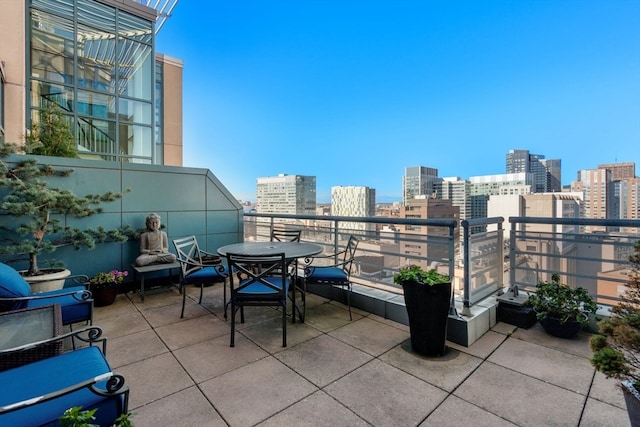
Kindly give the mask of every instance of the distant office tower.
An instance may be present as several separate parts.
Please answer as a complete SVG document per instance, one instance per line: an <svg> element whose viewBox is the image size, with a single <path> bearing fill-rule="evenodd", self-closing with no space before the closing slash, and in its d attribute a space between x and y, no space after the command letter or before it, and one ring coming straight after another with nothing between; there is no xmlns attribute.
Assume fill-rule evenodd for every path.
<svg viewBox="0 0 640 427"><path fill-rule="evenodd" d="M478 218L488 218L487 206L490 195L509 195L528 194L533 192L534 180L534 174L521 172L523 173L515 173L469 177L470 185L470 194L471 216L467 215L467 219ZM480 231L484 230L475 230L475 232Z"/></svg>
<svg viewBox="0 0 640 427"><path fill-rule="evenodd" d="M331 190L331 215L336 216L363 217L375 217L375 189L363 186L334 186ZM339 228L350 230L375 231L375 224L354 222L339 222Z"/></svg>
<svg viewBox="0 0 640 427"><path fill-rule="evenodd" d="M640 219L640 178L627 178L619 181L615 182L617 189L616 194L618 195L619 215L619 219ZM619 231L630 233L638 233L638 229L635 227L621 227Z"/></svg>
<svg viewBox="0 0 640 427"><path fill-rule="evenodd" d="M416 196L425 195L430 198L434 190L434 184L440 180L437 169L422 166L406 167L403 179L403 205L405 205Z"/></svg>
<svg viewBox="0 0 640 427"><path fill-rule="evenodd" d="M263 177L257 178L256 213L263 213L304 214L315 215L316 201L316 176L311 176L291 175L282 174L272 177Z"/></svg>
<svg viewBox="0 0 640 427"><path fill-rule="evenodd" d="M583 200L581 212L581 217L585 218L600 219L611 218L614 204L615 206L614 191L611 178L611 171L608 169L590 169L578 171L578 180L572 183L572 191L579 191L583 193ZM585 227L583 231L607 231L602 227Z"/></svg>
<svg viewBox="0 0 640 427"><path fill-rule="evenodd" d="M434 190L436 197L440 199L451 200L453 206L459 207L459 216L461 220L467 219L467 215L471 213L471 207L469 195L470 191L470 181L457 177L447 177L442 179L434 184Z"/></svg>
<svg viewBox="0 0 640 427"><path fill-rule="evenodd" d="M448 229L444 227L408 225L400 226L401 234L418 234L422 236L427 236L427 240L420 239L413 241L402 240L400 244L400 253L405 255L406 259L401 261L401 265L408 264L417 264L427 269L433 262L449 258L448 247L448 241L436 238L437 235L443 237L448 235ZM460 207L454 207L451 200L444 200L419 196L408 201L407 205L400 208L400 218L413 219L459 219ZM459 244L459 233L454 236L456 248Z"/></svg>
<svg viewBox="0 0 640 427"><path fill-rule="evenodd" d="M626 162L624 163L602 164L598 165L598 169L606 169L611 171L611 181L619 181L623 179L631 178L635 178L635 162Z"/></svg>
<svg viewBox="0 0 640 427"><path fill-rule="evenodd" d="M544 165L546 177L546 187L545 192L562 192L561 169L561 159L544 159L540 161Z"/></svg>
<svg viewBox="0 0 640 427"><path fill-rule="evenodd" d="M561 191L561 160L557 159L545 159L545 155L536 154L532 154L527 150L510 150L506 156L506 174L519 173L530 173L534 174L534 186L533 191L537 193L542 192L550 192Z"/></svg>
<svg viewBox="0 0 640 427"><path fill-rule="evenodd" d="M609 172L611 181L608 211L608 218L615 219L637 219L639 206L637 196L638 195L636 187L638 182L635 176L635 162L627 162L625 163L602 164L598 165L598 170L605 170Z"/></svg>

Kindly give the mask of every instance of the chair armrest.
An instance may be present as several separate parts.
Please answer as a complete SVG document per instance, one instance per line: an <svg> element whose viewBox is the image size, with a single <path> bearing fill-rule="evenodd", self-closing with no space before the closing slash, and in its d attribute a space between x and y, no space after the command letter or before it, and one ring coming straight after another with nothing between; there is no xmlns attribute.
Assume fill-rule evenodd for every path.
<svg viewBox="0 0 640 427"><path fill-rule="evenodd" d="M102 336L103 332L101 328L97 326L88 326L83 328L43 340L26 344L13 348L0 350L0 356L8 355L14 353L29 350L45 344L62 340L72 337L86 343L91 346L96 345L101 345L101 350L103 355L106 355L106 342L107 338Z"/></svg>
<svg viewBox="0 0 640 427"><path fill-rule="evenodd" d="M308 267L312 264L317 260L335 259L346 252L346 249L338 252L330 254L323 254L315 255L311 257L304 257L304 262ZM318 267L338 266L343 265L349 262L349 260L337 263L334 261L329 265L322 265Z"/></svg>
<svg viewBox="0 0 640 427"><path fill-rule="evenodd" d="M58 298L64 296L71 296L80 302L84 301L89 302L92 300L92 295L90 291L86 290L80 290L68 291L64 292L64 288L62 291L51 294L45 295L38 294L34 294L24 297L0 298L0 302L5 301L12 302L21 301L38 300L43 299Z"/></svg>
<svg viewBox="0 0 640 427"><path fill-rule="evenodd" d="M129 389L125 385L125 381L123 376L114 372L109 372L75 384L71 386L40 396L36 396L32 398L13 403L0 407L0 414L8 413L14 411L40 403L48 401L82 389L87 388L94 393L103 396L113 396L122 394L126 394L124 408L123 412L127 413L128 397ZM95 384L105 381L105 389L98 388Z"/></svg>
<svg viewBox="0 0 640 427"><path fill-rule="evenodd" d="M66 276L65 280L70 280L76 285L86 285L88 284L90 279L87 275L72 275L67 277Z"/></svg>

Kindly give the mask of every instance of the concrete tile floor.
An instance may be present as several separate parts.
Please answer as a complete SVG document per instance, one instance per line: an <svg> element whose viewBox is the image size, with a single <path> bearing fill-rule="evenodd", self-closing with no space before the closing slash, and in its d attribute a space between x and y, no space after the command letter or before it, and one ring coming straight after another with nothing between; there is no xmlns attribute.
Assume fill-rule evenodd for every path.
<svg viewBox="0 0 640 427"><path fill-rule="evenodd" d="M147 295L143 304L136 294L119 295L113 306L96 308L94 324L102 327L108 339L107 357L114 370L123 374L131 390L130 408L135 426L361 426L630 426L623 399L615 380L607 379L590 366L587 333L574 340L564 340L548 336L538 325L526 331L501 322L469 348L450 343L447 354L440 358L423 358L406 350L409 333L406 326L355 309L352 322L344 306L314 295L308 295L306 323L287 324L288 348L281 347L281 314L272 308L250 307L246 309L246 323L237 325L235 348L229 348L230 324L223 317L222 286L216 285L205 289L203 304L197 305L198 289L189 287L184 319L179 318L182 298L174 288L165 288Z"/></svg>

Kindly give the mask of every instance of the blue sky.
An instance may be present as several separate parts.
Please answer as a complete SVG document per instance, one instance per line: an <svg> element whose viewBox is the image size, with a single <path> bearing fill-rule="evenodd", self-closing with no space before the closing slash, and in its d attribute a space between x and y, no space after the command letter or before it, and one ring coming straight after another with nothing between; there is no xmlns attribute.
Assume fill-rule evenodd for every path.
<svg viewBox="0 0 640 427"><path fill-rule="evenodd" d="M317 176L317 202L329 202L332 185L375 187L378 201L401 200L404 167L420 165L437 168L441 177L466 177L505 173L505 156L510 149L525 149L550 159L561 159L564 185L576 179L577 170L595 168L602 163L633 161L640 170L640 0L441 0L246 0L180 0L157 37L156 51L184 61L183 86L184 166L209 168L238 199L255 201L256 178L284 173Z"/></svg>

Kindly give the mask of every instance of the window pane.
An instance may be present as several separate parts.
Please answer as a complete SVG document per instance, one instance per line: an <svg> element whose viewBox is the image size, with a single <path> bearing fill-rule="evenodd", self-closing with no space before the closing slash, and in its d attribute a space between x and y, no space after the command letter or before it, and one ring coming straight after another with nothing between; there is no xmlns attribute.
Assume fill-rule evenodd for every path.
<svg viewBox="0 0 640 427"><path fill-rule="evenodd" d="M151 104L147 102L137 101L120 98L119 103L119 113L120 121L129 122L134 122L142 124L151 125L152 115L152 111Z"/></svg>
<svg viewBox="0 0 640 427"><path fill-rule="evenodd" d="M144 43L151 44L152 42L153 25L151 22L124 12L120 11L118 16L119 18L119 34L124 37L130 38Z"/></svg>
<svg viewBox="0 0 640 427"><path fill-rule="evenodd" d="M32 33L31 48L31 76L60 83L73 84L73 58L74 42L72 22L40 11L32 11L31 18Z"/></svg>
<svg viewBox="0 0 640 427"><path fill-rule="evenodd" d="M120 142L121 147L126 154L150 158L152 153L152 136L151 127L132 125L120 125Z"/></svg>
<svg viewBox="0 0 640 427"><path fill-rule="evenodd" d="M115 34L116 23L115 14L115 8L107 6L93 0L78 0L78 22L96 30L101 30L106 35L111 34Z"/></svg>
<svg viewBox="0 0 640 427"><path fill-rule="evenodd" d="M52 13L60 14L66 16L73 16L73 4L74 0L31 0L31 6L38 9L45 10Z"/></svg>
<svg viewBox="0 0 640 427"><path fill-rule="evenodd" d="M154 80L153 75L154 68L153 67L152 48L150 46L129 40L120 40L118 46L118 64L120 72L119 91L120 95L147 100L151 101Z"/></svg>
<svg viewBox="0 0 640 427"><path fill-rule="evenodd" d="M114 38L105 33L99 32L83 25L78 25L78 87L112 93L115 93L115 57L116 43Z"/></svg>
<svg viewBox="0 0 640 427"><path fill-rule="evenodd" d="M33 80L31 82L31 108L44 108L48 101L56 102L63 110L69 112L73 110L73 93L70 87L50 83Z"/></svg>
<svg viewBox="0 0 640 427"><path fill-rule="evenodd" d="M98 118L115 120L115 97L99 93L87 91L78 91L77 98L77 111L79 114L92 116Z"/></svg>
<svg viewBox="0 0 640 427"><path fill-rule="evenodd" d="M102 120L93 119L89 117L79 117L78 122L78 133L77 137L80 153L90 151L90 152L114 154L118 153L117 147L115 141L115 131L116 127L114 122Z"/></svg>

